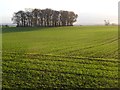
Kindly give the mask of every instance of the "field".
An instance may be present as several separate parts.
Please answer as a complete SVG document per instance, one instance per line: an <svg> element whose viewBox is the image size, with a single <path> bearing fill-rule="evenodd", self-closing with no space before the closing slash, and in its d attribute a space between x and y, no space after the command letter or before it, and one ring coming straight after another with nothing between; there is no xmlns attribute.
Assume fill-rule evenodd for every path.
<svg viewBox="0 0 120 90"><path fill-rule="evenodd" d="M118 62L119 64L118 57L118 31L117 26L76 26L72 27L51 27L41 28L35 27L31 28L27 27L16 28L16 27L3 28L3 32L2 37L3 41L2 48L2 60L3 80L2 84L3 88L19 89L22 88L34 88L38 89L47 88L51 89L54 88L68 89L85 88L118 88Z"/></svg>

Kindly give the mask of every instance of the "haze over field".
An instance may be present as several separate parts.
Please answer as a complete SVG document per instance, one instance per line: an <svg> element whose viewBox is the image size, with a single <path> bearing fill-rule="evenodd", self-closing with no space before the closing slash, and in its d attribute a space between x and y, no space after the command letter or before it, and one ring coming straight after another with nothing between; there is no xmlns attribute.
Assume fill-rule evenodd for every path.
<svg viewBox="0 0 120 90"><path fill-rule="evenodd" d="M12 23L11 19L13 15L13 13L18 11L20 10L24 10L26 8L37 8L41 9L50 8L56 10L64 10L73 11L79 15L79 16L76 23L74 24L79 25L91 25L100 24L104 24L104 20L108 20L112 23L117 23L118 13L118 1L120 0L75 0L45 0L39 1L41 0L19 0L21 1L15 0L2 0L1 3L0 8L1 12L0 17L0 23Z"/></svg>

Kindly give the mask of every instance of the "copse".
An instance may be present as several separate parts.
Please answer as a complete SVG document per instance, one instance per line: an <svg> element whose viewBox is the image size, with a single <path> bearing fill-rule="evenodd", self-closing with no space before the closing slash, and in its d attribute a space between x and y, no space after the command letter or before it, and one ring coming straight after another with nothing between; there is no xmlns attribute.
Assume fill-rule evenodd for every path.
<svg viewBox="0 0 120 90"><path fill-rule="evenodd" d="M17 24L17 27L37 27L35 26L44 27L49 27L64 26L73 26L73 23L76 22L78 15L76 14L72 11L67 11L59 10L61 11L54 10L47 8L45 9L34 9L23 11L21 11L15 12L12 19L15 24Z"/></svg>

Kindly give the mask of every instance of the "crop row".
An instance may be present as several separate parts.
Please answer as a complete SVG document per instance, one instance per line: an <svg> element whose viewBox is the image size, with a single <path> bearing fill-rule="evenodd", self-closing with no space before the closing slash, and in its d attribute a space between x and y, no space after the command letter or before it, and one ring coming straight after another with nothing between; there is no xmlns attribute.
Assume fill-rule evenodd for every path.
<svg viewBox="0 0 120 90"><path fill-rule="evenodd" d="M80 74L96 77L105 77L111 79L109 78L113 79L111 78L116 79L117 79L118 75L117 71L111 71L96 69L91 69L87 68L89 69L83 67L79 68L81 67L76 67L72 66L70 67L66 65L62 64L64 65L59 65L60 63L55 64L54 62L48 62L50 63L43 62L35 64L31 63L27 63L27 64L22 62L21 65L17 66L15 66L21 62L17 63L19 62L10 62L7 64L8 63L3 63L3 65L8 67L9 68L14 68L18 70L19 69L23 69L30 70L28 69L32 70L31 69L40 71L41 70L49 71L54 72L56 72L63 73L61 72L66 73L71 73L77 75L82 75ZM70 64L72 63L67 63Z"/></svg>
<svg viewBox="0 0 120 90"><path fill-rule="evenodd" d="M12 64L14 68L16 66L13 64L17 64L21 63L22 66L22 64L24 65L26 64L27 66L27 64L31 66L33 65L44 67L41 69L45 68L46 69L50 67L51 66L52 66L51 71L53 67L54 70L56 66L57 67L59 67L56 69L65 70L65 68L68 69L67 71L73 70L70 68L74 68L78 71L86 71L81 69L93 70L97 70L95 71L99 70L97 71L101 70L100 68L104 69L105 73L106 71L110 72L114 72L114 68L116 71L117 72L118 63L116 62L109 62L109 59L108 62L103 60L103 61L94 60L90 60L78 59L77 60L73 58L71 58L71 60L69 60L70 58L65 59L67 58L53 57L37 57L37 59L32 57L32 58L27 57L26 59L24 58L11 58L11 59L6 57L6 59L4 56L3 60L4 58L3 65L4 65L9 67L9 63L11 66ZM110 71L111 68L112 71ZM62 68L64 69L61 69ZM109 71L108 69L109 68Z"/></svg>
<svg viewBox="0 0 120 90"><path fill-rule="evenodd" d="M87 73L88 71L88 75L84 73L80 74L70 70L66 71L65 69L67 68L68 69L67 67L63 67L63 69L59 67L54 66L49 64L51 66L46 65L45 67L44 63L42 67L40 64L36 65L23 63L24 64L18 63L9 63L9 66L8 63L6 67L5 65L3 69L4 71L3 79L8 82L7 83L11 84L10 81L11 83L12 81L12 85L16 85L15 87L19 86L20 87L24 86L25 88L25 85L29 87L30 87L29 85L33 84L33 82L36 87L40 87L40 85L43 85L42 89L44 87L54 86L52 87L61 87L61 85L64 89L64 85L62 84L65 84L68 89L69 85L76 84L77 87L92 87L117 87L118 83L118 81L117 79L104 76L96 75L98 76L90 75L90 72L92 73L95 73L93 72L84 69ZM109 74L111 73L107 72L105 72ZM57 70L53 69L56 68ZM93 71L97 71L95 70L93 70ZM115 75L114 73L113 77ZM25 84L29 83L28 84L28 85ZM100 71L103 72L105 71ZM72 69L71 67L70 69ZM75 69L77 69L76 67ZM17 83L16 81L17 79ZM11 68L12 67L14 68ZM60 70L61 69L63 70Z"/></svg>

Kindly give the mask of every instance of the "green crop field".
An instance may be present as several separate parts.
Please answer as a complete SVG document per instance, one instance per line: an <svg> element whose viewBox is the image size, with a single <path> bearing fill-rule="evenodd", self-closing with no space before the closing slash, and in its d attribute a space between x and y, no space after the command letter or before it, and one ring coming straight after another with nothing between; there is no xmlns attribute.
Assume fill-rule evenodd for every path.
<svg viewBox="0 0 120 90"><path fill-rule="evenodd" d="M39 89L46 88L50 89L54 88L69 89L67 90L78 88L118 88L118 62L119 64L118 57L118 30L117 26L75 26L73 27L49 27L43 28L35 27L29 28L31 27L22 27L17 28L15 27L3 28L2 41L3 39L2 50L2 62L3 80L2 84L3 88L19 89L22 88L32 88Z"/></svg>

